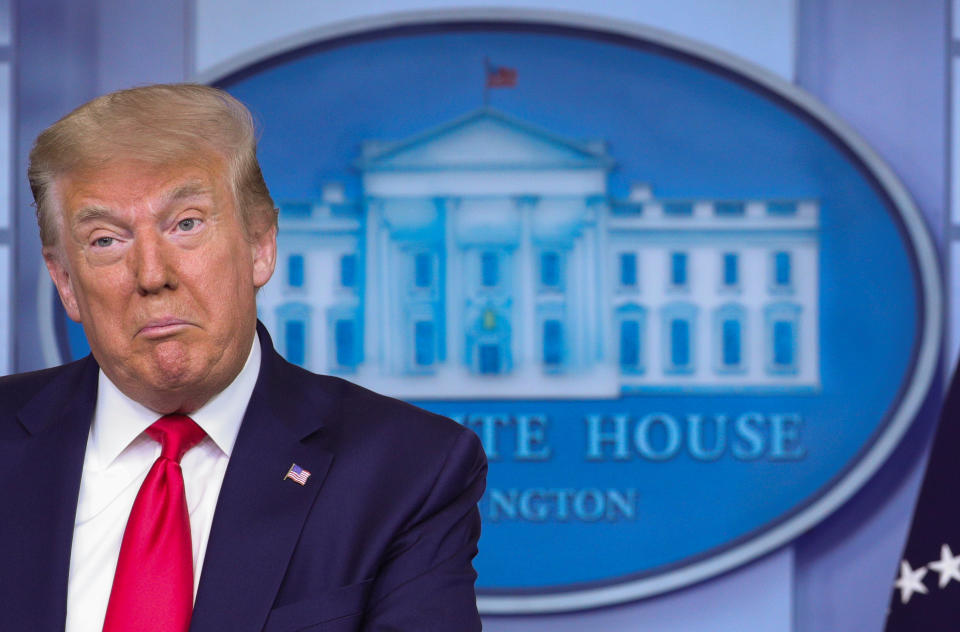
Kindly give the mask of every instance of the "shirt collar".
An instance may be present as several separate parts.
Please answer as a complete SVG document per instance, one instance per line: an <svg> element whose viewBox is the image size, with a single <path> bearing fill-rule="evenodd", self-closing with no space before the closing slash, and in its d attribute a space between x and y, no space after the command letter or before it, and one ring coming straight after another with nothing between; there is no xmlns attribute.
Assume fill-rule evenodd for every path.
<svg viewBox="0 0 960 632"><path fill-rule="evenodd" d="M97 469L108 466L142 433L159 418L158 413L129 398L117 388L101 369L99 373L97 402L90 433L88 457L95 459ZM206 433L213 442L229 457L259 374L261 358L261 347L256 334L248 357L240 372L227 387L190 416Z"/></svg>

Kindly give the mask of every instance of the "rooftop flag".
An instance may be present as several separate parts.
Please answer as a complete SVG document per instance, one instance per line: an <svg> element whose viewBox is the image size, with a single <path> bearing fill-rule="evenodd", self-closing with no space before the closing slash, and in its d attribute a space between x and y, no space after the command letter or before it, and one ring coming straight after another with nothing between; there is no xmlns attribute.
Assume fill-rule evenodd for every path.
<svg viewBox="0 0 960 632"><path fill-rule="evenodd" d="M504 66L492 66L487 61L486 68L486 88L498 88L515 87L517 79L517 69Z"/></svg>
<svg viewBox="0 0 960 632"><path fill-rule="evenodd" d="M492 88L511 88L516 86L517 76L517 69L505 66L495 66L491 64L488 58L484 58L484 64L485 72L484 105L487 105L489 101L489 90Z"/></svg>

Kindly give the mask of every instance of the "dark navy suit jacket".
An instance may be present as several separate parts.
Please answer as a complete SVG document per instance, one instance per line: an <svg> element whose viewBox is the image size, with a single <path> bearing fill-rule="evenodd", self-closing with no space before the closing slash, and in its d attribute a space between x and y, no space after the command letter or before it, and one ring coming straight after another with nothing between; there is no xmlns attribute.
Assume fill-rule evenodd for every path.
<svg viewBox="0 0 960 632"><path fill-rule="evenodd" d="M476 435L453 422L333 377L316 375L289 364L276 353L264 328L259 328L263 364L226 471L212 525L191 626L195 632L294 631L468 631L481 629L475 605L473 559L481 526L476 504L485 487L486 460ZM0 378L0 631L62 631L65 622L68 568L83 457L96 399L98 364L90 357L58 368ZM283 478L293 462L312 473L304 487Z"/></svg>

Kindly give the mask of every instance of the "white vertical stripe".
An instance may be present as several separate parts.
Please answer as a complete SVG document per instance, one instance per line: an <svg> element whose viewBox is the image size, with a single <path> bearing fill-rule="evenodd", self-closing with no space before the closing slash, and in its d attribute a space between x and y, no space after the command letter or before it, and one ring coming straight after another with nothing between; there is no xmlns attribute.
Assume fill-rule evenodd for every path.
<svg viewBox="0 0 960 632"><path fill-rule="evenodd" d="M949 247L949 270L948 275L950 286L947 291L950 307L949 330L947 367L955 367L960 349L960 329L957 325L960 320L960 241L952 241Z"/></svg>
<svg viewBox="0 0 960 632"><path fill-rule="evenodd" d="M0 63L0 228L6 228L10 226L11 192L11 179L13 175L11 171L11 152L12 148L11 129L11 105L12 101L11 84L11 70L9 62Z"/></svg>
<svg viewBox="0 0 960 632"><path fill-rule="evenodd" d="M0 245L0 375L5 375L11 372L12 364L12 350L10 330L11 312L13 308L11 300L12 269L11 262L11 251L9 245Z"/></svg>
<svg viewBox="0 0 960 632"><path fill-rule="evenodd" d="M951 59L951 76L952 82L950 100L950 116L951 132L949 141L950 147L950 174L951 222L955 225L960 224L960 57Z"/></svg>
<svg viewBox="0 0 960 632"><path fill-rule="evenodd" d="M953 39L960 39L960 0L953 0L952 5L952 35Z"/></svg>
<svg viewBox="0 0 960 632"><path fill-rule="evenodd" d="M7 46L12 44L12 29L11 0L0 0L0 46Z"/></svg>

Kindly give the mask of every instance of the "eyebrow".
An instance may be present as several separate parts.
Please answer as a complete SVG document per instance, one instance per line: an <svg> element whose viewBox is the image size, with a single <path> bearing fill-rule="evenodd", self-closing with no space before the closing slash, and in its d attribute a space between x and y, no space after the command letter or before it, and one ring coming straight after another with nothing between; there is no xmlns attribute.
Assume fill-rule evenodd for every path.
<svg viewBox="0 0 960 632"><path fill-rule="evenodd" d="M115 215L109 208L97 206L88 206L80 209L75 215L72 222L75 226L105 218L110 218Z"/></svg>
<svg viewBox="0 0 960 632"><path fill-rule="evenodd" d="M191 181L180 185L163 195L164 202L171 202L189 198L211 195L212 191L210 187L199 181Z"/></svg>
<svg viewBox="0 0 960 632"><path fill-rule="evenodd" d="M164 205L181 200L198 197L212 195L211 188L198 181L181 184L162 195L162 204ZM78 210L73 219L73 225L77 226L86 223L103 219L112 219L116 213L107 207L95 205L89 205Z"/></svg>

